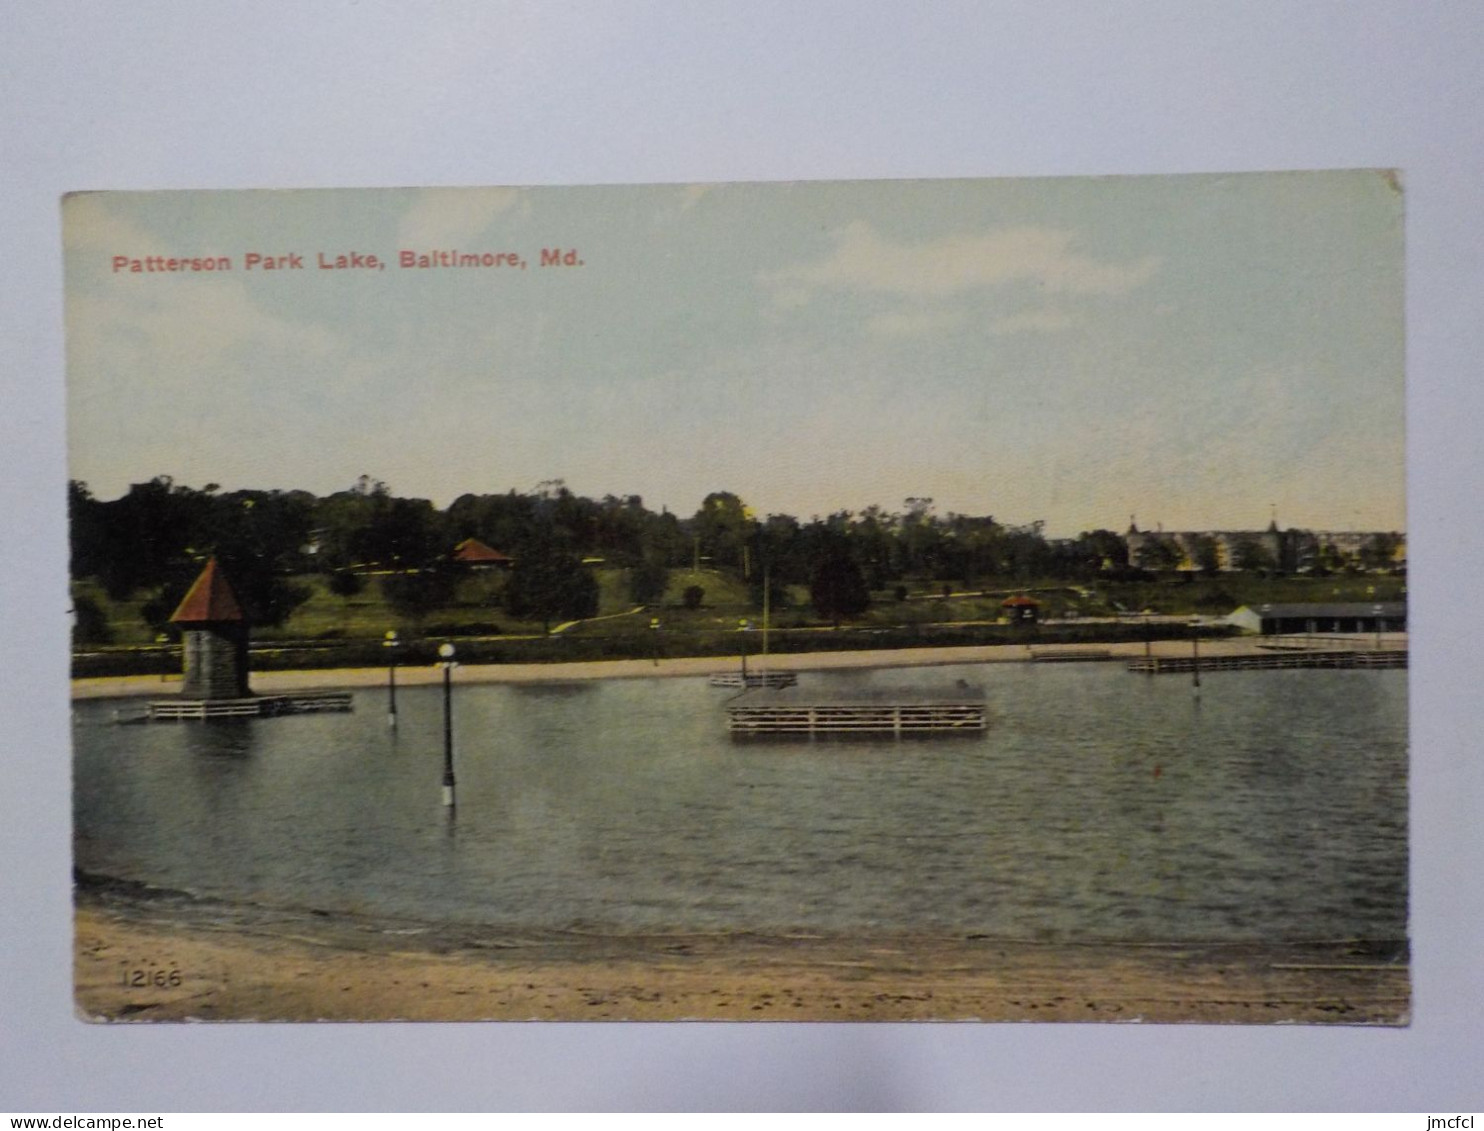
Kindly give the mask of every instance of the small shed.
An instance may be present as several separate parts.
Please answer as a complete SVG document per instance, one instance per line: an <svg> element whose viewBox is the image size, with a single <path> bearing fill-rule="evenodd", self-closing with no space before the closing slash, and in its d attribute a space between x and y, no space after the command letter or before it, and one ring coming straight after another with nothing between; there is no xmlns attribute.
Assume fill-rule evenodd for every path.
<svg viewBox="0 0 1484 1131"><path fill-rule="evenodd" d="M1019 594L1010 597L1003 601L1001 606L1012 624L1034 624L1038 622L1041 603L1027 595Z"/></svg>

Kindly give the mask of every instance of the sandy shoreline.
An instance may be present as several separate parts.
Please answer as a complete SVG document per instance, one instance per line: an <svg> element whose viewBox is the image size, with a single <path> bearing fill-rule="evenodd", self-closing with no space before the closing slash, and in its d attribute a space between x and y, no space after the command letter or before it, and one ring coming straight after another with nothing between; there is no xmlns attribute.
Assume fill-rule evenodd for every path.
<svg viewBox="0 0 1484 1131"><path fill-rule="evenodd" d="M75 924L75 987L78 1016L87 1020L496 1020L1091 1021L1406 1024L1409 1010L1409 977L1404 948L1353 942L1266 944L1067 944L996 940L979 936L688 934L604 936L415 923L194 901L166 901L80 889ZM165 986L127 987L126 972L140 968L165 971Z"/></svg>
<svg viewBox="0 0 1484 1131"><path fill-rule="evenodd" d="M548 663L472 664L459 666L454 677L460 684L566 682L600 679L701 676L733 666L726 657L691 657L654 661L642 659ZM812 671L1030 661L1033 645L983 645L880 650L774 654L765 661L770 670ZM253 691L264 694L293 691L384 686L387 680L386 667L255 672L252 677ZM179 679L163 680L157 675L74 679L71 683L72 698L79 699L173 695L178 691ZM1043 651L1086 654L1090 660L1131 660L1150 654L1156 657L1185 657L1192 651L1187 641L1170 641L1069 644L1043 647ZM1271 643L1271 638L1239 637L1201 642L1202 657L1260 654L1259 643ZM436 666L398 667L397 682L406 686L437 683L443 677ZM1407 634L1387 634L1384 641L1387 648L1407 648ZM1343 646L1356 647L1355 637Z"/></svg>

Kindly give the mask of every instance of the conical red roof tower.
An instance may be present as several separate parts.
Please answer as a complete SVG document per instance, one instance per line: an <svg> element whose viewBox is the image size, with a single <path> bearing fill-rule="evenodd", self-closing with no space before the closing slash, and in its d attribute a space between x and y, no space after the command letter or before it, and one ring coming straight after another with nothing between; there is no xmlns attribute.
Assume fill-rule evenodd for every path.
<svg viewBox="0 0 1484 1131"><path fill-rule="evenodd" d="M245 618L233 589L213 557L208 562L170 619L171 623L184 624L225 623L244 622Z"/></svg>
<svg viewBox="0 0 1484 1131"><path fill-rule="evenodd" d="M181 691L182 698L196 700L244 699L252 695L248 685L248 624L236 595L216 560L211 558L169 620L182 628L184 679Z"/></svg>

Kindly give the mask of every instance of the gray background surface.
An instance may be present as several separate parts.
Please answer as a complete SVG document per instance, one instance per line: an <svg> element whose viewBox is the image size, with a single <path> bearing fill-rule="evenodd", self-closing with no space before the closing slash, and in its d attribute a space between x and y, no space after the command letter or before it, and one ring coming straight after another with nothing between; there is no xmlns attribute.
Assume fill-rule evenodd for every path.
<svg viewBox="0 0 1484 1131"><path fill-rule="evenodd" d="M0 694L8 712L0 740L0 1109L15 1111L638 1108L1471 1110L1483 1106L1484 986L1478 942L1484 911L1476 582L1484 556L1478 509L1484 191L1483 6L1404 2L1192 4L1188 1L979 3L448 4L420 13L407 4L263 1L199 6L146 0L130 5L25 2L8 6L0 46L0 454ZM575 183L1144 173L1400 166L1408 207L1409 536L1412 573L1414 1024L1407 1030L1094 1026L861 1025L87 1026L71 1018L65 532L59 195L74 189Z"/></svg>

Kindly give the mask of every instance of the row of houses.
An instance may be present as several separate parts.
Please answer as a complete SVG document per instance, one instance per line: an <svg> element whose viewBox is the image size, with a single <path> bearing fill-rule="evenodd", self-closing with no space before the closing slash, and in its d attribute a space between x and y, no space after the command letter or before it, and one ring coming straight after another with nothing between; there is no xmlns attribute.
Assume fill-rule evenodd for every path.
<svg viewBox="0 0 1484 1131"><path fill-rule="evenodd" d="M1262 531L1141 531L1133 521L1124 537L1130 565L1156 570L1213 571L1263 570L1287 573L1333 572L1355 570L1366 572L1395 572L1405 570L1407 558L1406 534L1399 532L1314 531L1297 529L1280 530L1275 521Z"/></svg>

